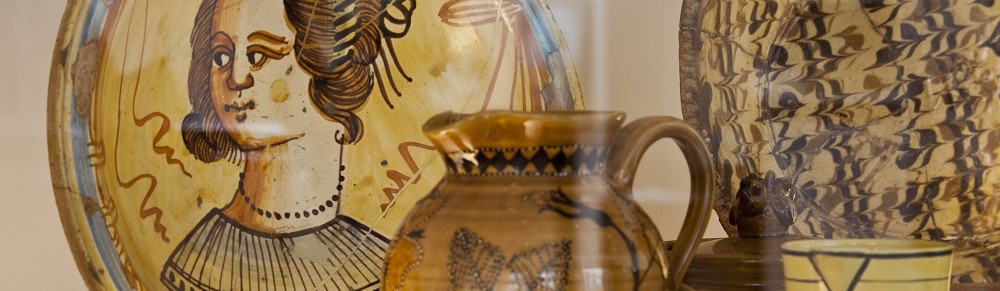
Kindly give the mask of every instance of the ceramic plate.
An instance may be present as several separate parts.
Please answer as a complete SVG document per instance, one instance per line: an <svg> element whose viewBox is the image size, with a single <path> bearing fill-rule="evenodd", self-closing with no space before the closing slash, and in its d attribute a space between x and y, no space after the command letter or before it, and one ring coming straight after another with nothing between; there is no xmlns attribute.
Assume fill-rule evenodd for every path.
<svg viewBox="0 0 1000 291"><path fill-rule="evenodd" d="M378 288L385 249L410 207L441 178L445 167L420 131L423 120L441 111L474 112L489 109L548 110L581 108L582 100L570 56L546 6L535 0L300 0L271 1L211 0L148 1L144 0L70 0L55 49L49 96L49 140L52 175L65 230L85 281L91 289L250 290L365 290Z"/></svg>
<svg viewBox="0 0 1000 291"><path fill-rule="evenodd" d="M730 234L735 233L727 215L740 179L751 174L763 176L772 171L777 178L774 187L787 187L795 205L796 221L790 230L793 234L829 238L863 237L932 239L952 242L956 247L954 282L983 282L1000 280L1000 150L1000 4L990 1L740 1L688 0L684 5L682 32L683 109L686 120L700 128L713 152L719 190L715 207Z"/></svg>

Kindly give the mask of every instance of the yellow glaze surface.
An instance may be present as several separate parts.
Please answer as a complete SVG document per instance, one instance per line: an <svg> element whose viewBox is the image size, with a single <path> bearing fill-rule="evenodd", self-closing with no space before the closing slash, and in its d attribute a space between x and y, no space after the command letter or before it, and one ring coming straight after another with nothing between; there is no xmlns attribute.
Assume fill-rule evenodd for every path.
<svg viewBox="0 0 1000 291"><path fill-rule="evenodd" d="M782 245L786 290L793 291L809 291L826 290L835 291L858 290L925 290L929 291L946 290L950 287L950 281L952 258L952 245L938 242L907 240L844 239L842 240L804 240L789 242Z"/></svg>

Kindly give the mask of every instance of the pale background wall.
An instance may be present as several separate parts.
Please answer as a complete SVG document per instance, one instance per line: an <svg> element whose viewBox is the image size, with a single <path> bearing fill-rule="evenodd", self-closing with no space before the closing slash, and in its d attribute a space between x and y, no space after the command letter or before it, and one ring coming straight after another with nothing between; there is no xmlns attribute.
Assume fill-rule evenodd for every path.
<svg viewBox="0 0 1000 291"><path fill-rule="evenodd" d="M0 290L83 290L84 286L74 264L61 228L50 185L45 130L45 119L48 73L56 33L65 5L65 0L2 0L0 11L0 34L8 38L3 46L7 52L0 61L0 181ZM680 1L644 0L548 0L569 43L590 108L626 111L633 118L649 115L665 115L680 116L679 101L677 25L679 21ZM653 146L641 165L636 184L636 196L653 218L666 238L671 239L678 233L686 207L689 185L687 169L677 147L668 141ZM715 222L709 229L707 236L718 237L725 235Z"/></svg>

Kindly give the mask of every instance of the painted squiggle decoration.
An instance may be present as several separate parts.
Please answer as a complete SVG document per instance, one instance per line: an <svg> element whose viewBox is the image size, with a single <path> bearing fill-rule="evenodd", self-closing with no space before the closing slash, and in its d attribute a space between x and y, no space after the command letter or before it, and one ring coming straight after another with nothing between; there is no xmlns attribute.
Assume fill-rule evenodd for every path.
<svg viewBox="0 0 1000 291"><path fill-rule="evenodd" d="M117 166L118 151L120 147L121 125L121 113L119 110L118 114L117 131L115 139L115 159L116 165L115 169L117 182L119 186L126 189L130 189L141 180L149 180L149 185L140 205L139 214L140 218L144 220L152 216L153 218L153 228L154 232L159 234L161 239L165 242L171 241L166 234L167 227L161 222L163 214L162 208L147 206L149 199L155 191L158 181L154 175L147 173L139 175L127 181L123 180ZM160 130L155 137L153 143L153 149L155 153L167 155L168 164L175 164L171 162L173 149L156 145L165 134L165 129L169 129L169 119L162 115L162 113L152 113L152 117L162 116L164 121L161 125ZM144 48L148 25L148 14L149 6L147 1L145 9L146 15L143 26L143 39L141 43L139 61L139 68L143 67ZM141 70L139 70L136 76L136 80L133 89L133 108L135 102L141 77ZM133 118L135 125L142 126L153 118L148 116L141 119L137 119ZM132 22L136 8L134 3L132 9L132 15L129 20L129 25L126 35L131 35ZM121 98L123 94L124 86L119 89L119 100L118 104L121 104ZM186 175L190 176L179 161L175 161ZM128 52L129 40L127 37L124 51ZM124 74L121 75L121 83L124 83ZM123 62L122 72L125 72L124 66L126 62Z"/></svg>
<svg viewBox="0 0 1000 291"><path fill-rule="evenodd" d="M173 157L175 152L175 151L172 147L159 145L160 141L170 129L171 121L167 116L160 112L155 112L147 115L140 119L133 118L134 124L139 127L143 127L150 121L155 118L160 118L162 121L158 130L153 139L152 146L153 152L160 155L163 155L168 165L174 165L178 166L183 174L188 177L193 177L185 168L183 163L179 160ZM133 95L133 107L134 107L136 95Z"/></svg>
<svg viewBox="0 0 1000 291"><path fill-rule="evenodd" d="M106 158L104 150L104 146L103 142L94 141L87 144L88 147L92 147L91 154L87 158L91 160L91 166L96 168L105 166Z"/></svg>
<svg viewBox="0 0 1000 291"><path fill-rule="evenodd" d="M168 242L170 241L166 234L167 227L162 224L161 220L163 215L162 209L155 207L146 207L149 199L155 191L158 181L155 176L148 174L142 174L125 183L118 179L119 186L123 187L127 189L132 188L135 184L144 179L149 179L150 184L140 205L139 215L142 220L154 215L153 222L154 232L158 233L164 242Z"/></svg>
<svg viewBox="0 0 1000 291"><path fill-rule="evenodd" d="M138 278L134 276L134 269L127 253L121 239L122 236L117 226L119 217L118 207L113 199L112 199L106 194L101 194L100 201L100 209L105 219L114 248L119 256L130 287L134 289L139 286L139 282Z"/></svg>

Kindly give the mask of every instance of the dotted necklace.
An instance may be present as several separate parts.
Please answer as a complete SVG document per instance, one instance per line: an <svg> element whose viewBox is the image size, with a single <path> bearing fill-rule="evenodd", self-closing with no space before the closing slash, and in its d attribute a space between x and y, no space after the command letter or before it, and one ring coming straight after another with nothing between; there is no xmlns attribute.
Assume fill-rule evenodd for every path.
<svg viewBox="0 0 1000 291"><path fill-rule="evenodd" d="M244 173L239 174L240 180L238 186L237 193L242 196L245 203L249 205L251 211L255 211L259 216L278 220L295 218L298 219L317 215L329 209L333 210L335 202L339 212L339 202L343 187L343 183L345 179L342 172L347 168L341 164L338 173L339 178L337 187L337 193L332 195L328 200L314 208L300 212L279 212L267 210L259 207L246 195L243 185Z"/></svg>

